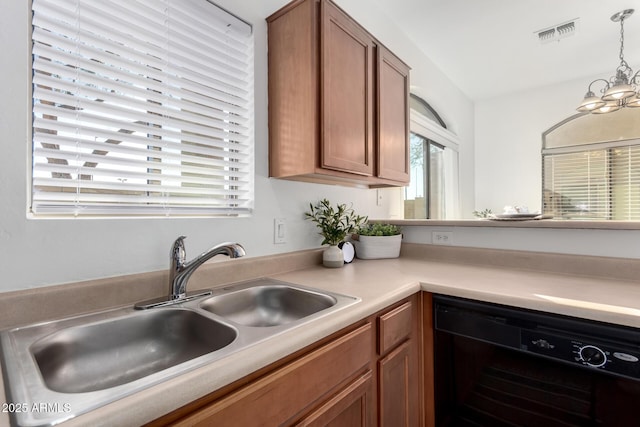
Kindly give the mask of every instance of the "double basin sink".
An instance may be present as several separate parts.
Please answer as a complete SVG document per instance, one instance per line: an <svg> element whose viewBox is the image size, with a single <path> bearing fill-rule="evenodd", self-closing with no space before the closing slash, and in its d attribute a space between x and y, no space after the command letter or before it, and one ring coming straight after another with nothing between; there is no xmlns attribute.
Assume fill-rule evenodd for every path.
<svg viewBox="0 0 640 427"><path fill-rule="evenodd" d="M46 401L45 407L13 413L15 424L23 426L43 426L56 424L191 370L232 355L257 343L313 321L358 302L358 298L268 279L260 279L216 289L209 295L172 306L141 311L130 308L118 309L3 331L0 335L4 378L8 402L20 403L27 410Z"/></svg>

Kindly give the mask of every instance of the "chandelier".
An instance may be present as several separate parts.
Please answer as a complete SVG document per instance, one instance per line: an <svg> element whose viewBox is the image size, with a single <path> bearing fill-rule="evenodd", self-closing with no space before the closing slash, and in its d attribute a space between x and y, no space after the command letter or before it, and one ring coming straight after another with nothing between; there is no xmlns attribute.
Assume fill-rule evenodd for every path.
<svg viewBox="0 0 640 427"><path fill-rule="evenodd" d="M640 70L634 74L624 58L624 21L633 14L634 9L627 9L613 15L610 19L614 22L620 22L620 50L619 54L620 64L617 68L615 76L612 76L608 81L604 79L596 79L589 84L588 91L583 100L577 109L580 112L588 112L598 114L608 113L613 112L625 107L640 107L640 94L636 90L636 86L640 86ZM596 96L592 90L592 85L603 82L605 84L601 90L602 96Z"/></svg>

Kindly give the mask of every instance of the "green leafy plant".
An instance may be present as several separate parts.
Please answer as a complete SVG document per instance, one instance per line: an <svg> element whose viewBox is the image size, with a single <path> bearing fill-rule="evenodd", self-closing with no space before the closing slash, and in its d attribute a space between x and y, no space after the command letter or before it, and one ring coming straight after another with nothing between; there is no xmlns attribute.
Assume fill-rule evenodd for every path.
<svg viewBox="0 0 640 427"><path fill-rule="evenodd" d="M486 210L478 211L476 210L472 212L475 217L482 218L489 218L493 216L492 210L490 209L484 209Z"/></svg>
<svg viewBox="0 0 640 427"><path fill-rule="evenodd" d="M396 235L401 234L401 228L398 226L390 224L375 223L373 224L367 224L363 227L359 228L358 234L362 236L392 236Z"/></svg>
<svg viewBox="0 0 640 427"><path fill-rule="evenodd" d="M323 236L322 245L336 245L343 241L347 234L355 232L361 224L367 221L367 217L357 215L353 209L343 204L337 204L334 208L328 199L321 199L315 206L310 202L310 211L305 213L305 217L315 223L320 230L319 234Z"/></svg>

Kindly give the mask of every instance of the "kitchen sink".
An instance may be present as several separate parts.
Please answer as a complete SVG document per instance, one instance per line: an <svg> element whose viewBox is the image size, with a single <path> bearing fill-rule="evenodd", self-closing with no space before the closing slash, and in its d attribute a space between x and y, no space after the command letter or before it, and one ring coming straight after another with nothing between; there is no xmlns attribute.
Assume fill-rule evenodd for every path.
<svg viewBox="0 0 640 427"><path fill-rule="evenodd" d="M245 326L266 327L282 325L293 322L334 306L337 302L336 297L320 292L279 284L253 286L208 298L200 304L201 308L231 321Z"/></svg>
<svg viewBox="0 0 640 427"><path fill-rule="evenodd" d="M231 343L237 337L237 331L229 326L189 310L166 309L91 324L67 328L46 337L34 343L31 350L46 386L52 390L64 393L80 393L101 390L125 384L220 349Z"/></svg>
<svg viewBox="0 0 640 427"><path fill-rule="evenodd" d="M229 357L240 351L307 324L358 302L357 298L269 279L257 279L214 289L201 298L189 299L171 306L141 310L127 307L0 331L0 351L7 402L18 402L30 406L45 402L53 411L31 411L10 413L13 424L20 426L52 426L195 369Z"/></svg>

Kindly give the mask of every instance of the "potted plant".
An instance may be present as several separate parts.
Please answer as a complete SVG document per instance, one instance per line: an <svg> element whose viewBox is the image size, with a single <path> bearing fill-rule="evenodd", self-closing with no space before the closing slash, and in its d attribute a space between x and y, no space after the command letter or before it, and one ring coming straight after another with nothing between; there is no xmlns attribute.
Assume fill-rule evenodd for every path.
<svg viewBox="0 0 640 427"><path fill-rule="evenodd" d="M306 218L315 223L320 230L319 234L323 236L322 245L330 245L323 253L323 264L327 267L342 267L344 264L344 258L341 250L338 246L345 238L349 234L357 230L362 223L366 222L367 217L357 215L353 209L343 204L337 204L334 208L328 199L321 199L315 206L310 203L310 211L305 213Z"/></svg>
<svg viewBox="0 0 640 427"><path fill-rule="evenodd" d="M402 238L401 228L395 225L384 223L375 223L373 224L367 224L359 229L357 233L353 238L356 251L356 257L360 259L369 259L396 258L399 256Z"/></svg>

